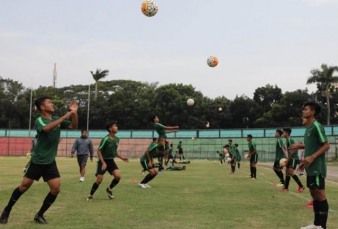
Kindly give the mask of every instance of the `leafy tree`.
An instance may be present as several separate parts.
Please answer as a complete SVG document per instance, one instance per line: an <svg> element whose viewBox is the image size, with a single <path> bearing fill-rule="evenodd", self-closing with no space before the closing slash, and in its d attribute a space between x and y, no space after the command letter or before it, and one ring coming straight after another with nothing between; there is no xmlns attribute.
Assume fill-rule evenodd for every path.
<svg viewBox="0 0 338 229"><path fill-rule="evenodd" d="M311 72L312 76L309 77L306 83L309 84L316 83L318 91L322 93L323 97L324 95L326 99L327 111L327 125L330 125L330 116L331 112L330 101L330 95L333 89L333 84L338 82L338 77L334 75L334 71L338 71L338 67L336 66L327 66L326 64L322 64L320 69L315 69L311 70Z"/></svg>
<svg viewBox="0 0 338 229"><path fill-rule="evenodd" d="M273 86L269 84L268 84L264 87L260 87L255 90L253 100L260 106L261 110L259 110L263 113L266 112L270 110L273 104L279 103L279 102L282 98L282 91L277 85Z"/></svg>
<svg viewBox="0 0 338 229"><path fill-rule="evenodd" d="M90 71L94 80L95 80L95 99L97 99L98 88L98 84L99 80L100 80L106 77L107 75L108 77L109 72L108 70L104 70L102 71L99 69L97 69L95 73L92 71Z"/></svg>

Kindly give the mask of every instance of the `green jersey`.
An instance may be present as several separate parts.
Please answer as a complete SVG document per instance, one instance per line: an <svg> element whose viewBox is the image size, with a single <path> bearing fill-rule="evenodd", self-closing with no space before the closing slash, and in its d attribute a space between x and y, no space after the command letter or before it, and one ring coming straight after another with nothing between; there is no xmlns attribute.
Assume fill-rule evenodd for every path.
<svg viewBox="0 0 338 229"><path fill-rule="evenodd" d="M307 127L304 136L305 154L304 156L305 158L312 155L320 149L323 143L327 142L327 138L325 135L325 131L321 124L316 120L312 123L312 124ZM315 159L309 166L305 167L307 175L310 176L316 176L320 175L324 178L325 178L327 173L326 162L325 153Z"/></svg>
<svg viewBox="0 0 338 229"><path fill-rule="evenodd" d="M256 151L256 146L254 142L252 141L250 142L248 142L249 154L252 153L255 149ZM252 156L258 153L257 152L257 151L252 155Z"/></svg>
<svg viewBox="0 0 338 229"><path fill-rule="evenodd" d="M173 156L173 148L171 147L169 147L168 154L168 156Z"/></svg>
<svg viewBox="0 0 338 229"><path fill-rule="evenodd" d="M119 142L119 139L116 135L112 140L109 135L108 135L103 138L102 139L100 144L98 150L101 151L101 154L104 160L114 159L115 158L117 154L117 150Z"/></svg>
<svg viewBox="0 0 338 229"><path fill-rule="evenodd" d="M276 152L275 161L279 161L280 159L285 158L285 156L283 150L283 146L284 146L283 142L281 138L278 138L276 144Z"/></svg>
<svg viewBox="0 0 338 229"><path fill-rule="evenodd" d="M219 157L223 157L224 158L225 157L225 153L222 151L220 151L216 153L220 154L219 155Z"/></svg>
<svg viewBox="0 0 338 229"><path fill-rule="evenodd" d="M52 130L48 132L44 132L43 129L45 126L59 119L59 117L53 115L51 119L49 119L41 116L36 119L35 123L35 127L37 131L38 139L36 145L34 146L31 161L36 164L42 164L40 165L50 164L55 161L55 158L57 154L58 146L60 135L60 128L68 128L71 123L70 121L64 121L59 125Z"/></svg>
<svg viewBox="0 0 338 229"><path fill-rule="evenodd" d="M290 137L286 139L286 146L288 154L289 155L291 154L290 147L292 144L295 144L294 140ZM298 152L296 151L294 151L293 156L290 158L298 160L299 159L298 154Z"/></svg>
<svg viewBox="0 0 338 229"><path fill-rule="evenodd" d="M233 145L229 145L229 153L232 157L235 153L235 147Z"/></svg>
<svg viewBox="0 0 338 229"><path fill-rule="evenodd" d="M154 127L159 136L159 138L165 138L165 139L167 138L165 128L165 126L159 123L154 123Z"/></svg>
<svg viewBox="0 0 338 229"><path fill-rule="evenodd" d="M157 143L155 144L152 143L148 146L147 151L149 152L149 156L151 160L152 159L156 157L157 157L158 153L160 152L160 148L164 149L162 148L164 147L160 147ZM149 162L149 161L145 153L141 156L141 161L146 161L147 165Z"/></svg>
<svg viewBox="0 0 338 229"><path fill-rule="evenodd" d="M241 156L239 151L238 148L235 148L235 156L236 160L241 160Z"/></svg>

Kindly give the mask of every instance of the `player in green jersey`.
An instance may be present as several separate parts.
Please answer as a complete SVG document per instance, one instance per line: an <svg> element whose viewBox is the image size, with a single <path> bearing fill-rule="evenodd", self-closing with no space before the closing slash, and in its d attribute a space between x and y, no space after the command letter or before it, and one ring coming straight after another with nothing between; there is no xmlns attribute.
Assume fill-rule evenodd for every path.
<svg viewBox="0 0 338 229"><path fill-rule="evenodd" d="M234 145L232 143L232 139L229 139L228 142L229 149L228 149L231 160L230 162L231 168L230 174L231 174L235 173L235 169L237 161L236 152Z"/></svg>
<svg viewBox="0 0 338 229"><path fill-rule="evenodd" d="M316 119L321 110L320 105L314 102L305 102L302 113L303 117L303 123L306 128L304 138L304 144L295 144L290 147L290 150L305 149L304 160L300 164L300 166L304 166L307 174L307 186L310 190L311 195L313 199L314 220L314 224L306 227L302 227L303 229L314 228L321 228L326 229L327 218L328 218L329 207L325 191L325 179L327 174L327 170L325 154L330 148L330 145L325 134L325 130L322 126Z"/></svg>
<svg viewBox="0 0 338 229"><path fill-rule="evenodd" d="M77 112L78 106L75 101L70 101L69 108L70 111L60 118L52 115L54 111L54 107L50 97L41 97L34 102L41 115L35 120L35 127L37 131L38 140L33 150L33 153L23 179L19 187L14 190L7 205L2 212L0 219L0 223L5 224L8 222L8 218L13 207L23 193L29 189L35 180L37 181L42 177L45 182L49 185L50 191L45 198L43 203L40 209L34 217L34 221L41 224L45 224L47 223L43 216L43 215L55 201L60 191L60 175L55 160L57 153L58 146L60 135L60 129L62 128L77 129L78 123L78 119ZM72 122L66 120L72 116Z"/></svg>
<svg viewBox="0 0 338 229"><path fill-rule="evenodd" d="M217 151L217 153L219 156L220 165L224 164L222 163L224 162L225 164L225 153L222 151Z"/></svg>
<svg viewBox="0 0 338 229"><path fill-rule="evenodd" d="M298 162L298 152L295 150L290 150L290 145L295 144L294 140L290 137L292 129L288 128L284 128L283 131L283 136L286 140L286 146L285 150L288 152L288 156L286 164L286 176L284 186L281 190L282 191L288 191L289 184L290 182L290 178L292 177L298 185L298 189L297 192L300 193L305 189L298 177L294 172L297 166Z"/></svg>
<svg viewBox="0 0 338 229"><path fill-rule="evenodd" d="M139 184L139 187L144 188L151 188L148 184L158 173L155 167L153 159L164 149L165 145L165 139L161 137L160 137L157 144L150 144L145 152L141 157L140 160L141 166L142 166L144 170L150 172L145 177Z"/></svg>
<svg viewBox="0 0 338 229"><path fill-rule="evenodd" d="M119 143L119 139L116 135L118 131L117 121L110 121L105 124L106 130L110 133L102 139L100 145L99 145L97 154L99 159L97 163L96 180L93 184L91 189L90 194L87 199L87 201L93 201L93 196L96 190L97 190L103 179L103 175L107 172L115 178L111 182L110 186L106 188L106 191L110 200L114 198L112 190L119 182L121 178L120 171L114 160L115 156L119 158L125 162L129 162L128 158L122 156L117 150Z"/></svg>
<svg viewBox="0 0 338 229"><path fill-rule="evenodd" d="M277 185L278 186L284 186L284 179L283 170L282 172L283 167L280 164L280 160L283 158L287 158L287 157L282 139L281 138L282 134L283 134L282 130L278 129L277 129L275 133L275 138L277 139L276 144L276 152L275 161L273 167L273 169L277 176L279 177L280 181Z"/></svg>
<svg viewBox="0 0 338 229"><path fill-rule="evenodd" d="M241 156L239 151L238 148L238 144L234 144L235 148L236 156L236 160L238 169L240 169Z"/></svg>
<svg viewBox="0 0 338 229"><path fill-rule="evenodd" d="M257 170L256 166L258 159L258 154L256 149L256 145L252 139L253 138L251 134L250 133L247 137L249 152L247 156L247 158L250 158L250 171L251 173L249 178L256 179Z"/></svg>

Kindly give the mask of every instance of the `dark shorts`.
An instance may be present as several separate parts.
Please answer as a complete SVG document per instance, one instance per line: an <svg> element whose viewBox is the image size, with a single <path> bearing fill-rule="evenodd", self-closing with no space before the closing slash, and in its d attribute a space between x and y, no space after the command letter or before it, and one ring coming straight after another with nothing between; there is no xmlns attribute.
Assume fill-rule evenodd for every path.
<svg viewBox="0 0 338 229"><path fill-rule="evenodd" d="M295 159L290 159L290 160L287 166L285 167L290 168L291 168L295 170L298 164L299 164L299 160Z"/></svg>
<svg viewBox="0 0 338 229"><path fill-rule="evenodd" d="M325 190L325 178L324 178L320 175L316 176L307 176L307 186L309 189L313 189L316 188L321 190Z"/></svg>
<svg viewBox="0 0 338 229"><path fill-rule="evenodd" d="M45 182L52 179L59 178L60 176L55 160L53 163L45 165L35 164L31 162L28 166L26 172L24 176L30 179L31 179L38 181L42 176L44 181Z"/></svg>
<svg viewBox="0 0 338 229"><path fill-rule="evenodd" d="M183 154L183 149L179 149L179 154Z"/></svg>
<svg viewBox="0 0 338 229"><path fill-rule="evenodd" d="M256 164L258 161L258 156L256 152L255 154L250 157L250 163Z"/></svg>
<svg viewBox="0 0 338 229"><path fill-rule="evenodd" d="M77 159L79 166L84 165L88 164L87 163L88 158L88 154L84 155L77 155Z"/></svg>
<svg viewBox="0 0 338 229"><path fill-rule="evenodd" d="M282 169L284 168L280 165L280 161L278 159L276 162L275 160L273 167L278 169Z"/></svg>
<svg viewBox="0 0 338 229"><path fill-rule="evenodd" d="M107 165L106 169L104 170L102 170L102 165L101 161L98 161L97 166L97 170L95 175L97 176L98 175L104 175L106 171L107 172L108 172L111 176L114 170L118 170L118 167L115 162L114 159L109 159L111 160L105 160L105 162Z"/></svg>
<svg viewBox="0 0 338 229"><path fill-rule="evenodd" d="M147 161L145 160L140 159L141 166L142 166L144 171L147 171L151 169L155 168L155 165L151 165L153 166L149 167Z"/></svg>
<svg viewBox="0 0 338 229"><path fill-rule="evenodd" d="M174 156L172 155L168 155L168 159L174 159Z"/></svg>

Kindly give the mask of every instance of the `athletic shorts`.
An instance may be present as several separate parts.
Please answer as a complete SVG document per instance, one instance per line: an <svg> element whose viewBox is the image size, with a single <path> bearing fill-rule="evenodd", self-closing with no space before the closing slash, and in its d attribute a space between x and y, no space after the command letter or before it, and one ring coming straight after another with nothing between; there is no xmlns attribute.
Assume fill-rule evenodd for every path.
<svg viewBox="0 0 338 229"><path fill-rule="evenodd" d="M174 159L174 156L172 155L168 155L168 159Z"/></svg>
<svg viewBox="0 0 338 229"><path fill-rule="evenodd" d="M255 154L250 157L250 163L252 163L256 164L258 161L258 156L256 152Z"/></svg>
<svg viewBox="0 0 338 229"><path fill-rule="evenodd" d="M141 166L142 166L144 171L147 171L151 169L155 168L155 164L154 166L153 163L151 167L148 166L148 162L145 160L140 159Z"/></svg>
<svg viewBox="0 0 338 229"><path fill-rule="evenodd" d="M179 149L179 154L183 154L183 149Z"/></svg>
<svg viewBox="0 0 338 229"><path fill-rule="evenodd" d="M307 176L307 186L310 190L311 189L317 188L321 190L325 190L325 178L324 178L320 175L316 176Z"/></svg>
<svg viewBox="0 0 338 229"><path fill-rule="evenodd" d="M278 159L276 162L275 160L273 167L278 169L282 169L283 168L280 164L280 162Z"/></svg>
<svg viewBox="0 0 338 229"><path fill-rule="evenodd" d="M295 170L298 164L299 164L299 160L295 159L290 159L290 160L287 166L285 167L290 168L291 168Z"/></svg>
<svg viewBox="0 0 338 229"><path fill-rule="evenodd" d="M36 164L31 162L28 166L24 176L30 179L32 179L38 181L42 176L44 181L45 182L52 179L59 178L60 176L57 166L55 161L50 164L44 165Z"/></svg>
<svg viewBox="0 0 338 229"><path fill-rule="evenodd" d="M77 159L79 166L84 165L86 165L88 158L88 154L84 155L77 155Z"/></svg>
<svg viewBox="0 0 338 229"><path fill-rule="evenodd" d="M114 160L115 159L112 159L108 160L104 160L107 165L106 169L104 170L102 170L102 165L101 161L98 161L97 166L97 170L95 175L97 176L98 175L104 175L106 171L107 172L111 175L112 175L114 170L118 170L119 169Z"/></svg>

